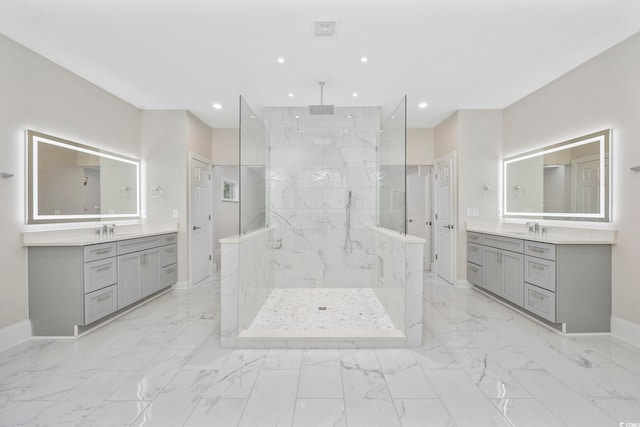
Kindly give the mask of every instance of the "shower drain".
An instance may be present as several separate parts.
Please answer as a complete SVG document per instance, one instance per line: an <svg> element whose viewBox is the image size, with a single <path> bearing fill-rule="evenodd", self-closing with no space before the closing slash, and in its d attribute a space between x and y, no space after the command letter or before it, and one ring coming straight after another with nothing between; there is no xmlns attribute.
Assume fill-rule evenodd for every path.
<svg viewBox="0 0 640 427"><path fill-rule="evenodd" d="M320 306L319 305L318 310L327 310L327 307L325 306Z"/></svg>

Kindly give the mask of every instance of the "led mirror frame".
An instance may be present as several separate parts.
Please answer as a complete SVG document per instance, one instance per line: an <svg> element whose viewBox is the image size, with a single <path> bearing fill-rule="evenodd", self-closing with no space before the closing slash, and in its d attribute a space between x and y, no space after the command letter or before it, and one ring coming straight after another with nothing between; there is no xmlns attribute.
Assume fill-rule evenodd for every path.
<svg viewBox="0 0 640 427"><path fill-rule="evenodd" d="M80 222L85 221L107 219L127 219L140 217L140 164L138 160L60 138L27 129L26 133L27 149L27 195L26 220L27 224ZM136 178L136 212L129 214L85 214L63 215L39 215L38 210L38 143L43 143L114 160L135 166Z"/></svg>
<svg viewBox="0 0 640 427"><path fill-rule="evenodd" d="M507 158L503 163L503 202L504 216L535 217L541 217L565 219L577 218L596 219L605 219L611 222L611 183L612 171L611 164L609 164L608 174L609 188L609 200L605 200L605 191L600 191L600 211L596 213L547 212L512 212L507 210L507 204L508 190L511 188L508 183L507 170L508 165L512 163L579 146L595 142L599 142L599 164L601 173L599 177L600 184L600 188L605 188L605 158L611 163L611 128L601 131L586 135L529 152ZM608 206L609 216L610 217L606 218L606 206Z"/></svg>

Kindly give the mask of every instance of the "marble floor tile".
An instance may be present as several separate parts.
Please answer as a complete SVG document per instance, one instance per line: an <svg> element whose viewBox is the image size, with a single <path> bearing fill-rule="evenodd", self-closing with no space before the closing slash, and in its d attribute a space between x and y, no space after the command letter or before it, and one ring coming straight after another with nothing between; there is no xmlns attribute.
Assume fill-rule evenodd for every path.
<svg viewBox="0 0 640 427"><path fill-rule="evenodd" d="M216 426L261 425L365 427L380 426L571 426L618 426L621 422L640 423L640 349L608 335L563 335L550 330L473 289L456 288L426 274L423 302L423 346L413 349L293 349L224 349L220 342L220 277L186 290L173 290L76 340L34 339L0 353L0 427L91 426Z"/></svg>
<svg viewBox="0 0 640 427"><path fill-rule="evenodd" d="M381 368L383 374L392 397L395 399L402 398L437 398L436 394L432 386L426 378L422 369L418 364L411 350L405 349L378 349L376 352Z"/></svg>
<svg viewBox="0 0 640 427"><path fill-rule="evenodd" d="M76 427L128 427L146 408L150 402L140 401L103 401L100 405L82 420Z"/></svg>
<svg viewBox="0 0 640 427"><path fill-rule="evenodd" d="M438 396L458 427L487 426L500 426L509 427L509 423L493 405L487 397L476 387L474 382L461 370L434 370L426 372L427 377L434 387Z"/></svg>
<svg viewBox="0 0 640 427"><path fill-rule="evenodd" d="M304 350L300 375L298 394L298 398L343 398L343 390L339 350L317 350Z"/></svg>
<svg viewBox="0 0 640 427"><path fill-rule="evenodd" d="M401 423L402 427L455 427L455 424L445 407L439 399L395 399L394 404Z"/></svg>
<svg viewBox="0 0 640 427"><path fill-rule="evenodd" d="M545 371L535 370L513 370L512 374L531 394L535 398L552 412L563 422L568 425L573 426L599 427L620 424L587 399L578 394L573 390L551 374Z"/></svg>
<svg viewBox="0 0 640 427"><path fill-rule="evenodd" d="M131 425L137 427L150 425L163 427L165 426L170 427L183 425L196 407L206 391L214 380L215 375L215 371L180 371L163 390L136 419Z"/></svg>
<svg viewBox="0 0 640 427"><path fill-rule="evenodd" d="M505 398L501 399L491 399L492 402L502 415L503 418L513 426L522 427L562 427L566 425L560 420L536 399L524 399Z"/></svg>
<svg viewBox="0 0 640 427"><path fill-rule="evenodd" d="M346 398L377 399L384 399L389 400L391 397L381 368L375 350L367 349L360 350L341 350L342 379L343 383L344 394Z"/></svg>
<svg viewBox="0 0 640 427"><path fill-rule="evenodd" d="M295 412L292 427L322 427L326 426L339 427L347 427L344 399L297 399Z"/></svg>
<svg viewBox="0 0 640 427"><path fill-rule="evenodd" d="M262 369L277 370L283 369L287 370L294 369L300 369L302 362L303 349L269 349L265 357Z"/></svg>
<svg viewBox="0 0 640 427"><path fill-rule="evenodd" d="M371 427L375 426L394 427L400 427L401 423L392 400L382 399L373 399L345 398L346 408L347 425L350 427Z"/></svg>
<svg viewBox="0 0 640 427"><path fill-rule="evenodd" d="M266 350L234 350L229 356L221 369L217 374L214 381L206 391L204 397L209 398L248 398L251 392L266 354Z"/></svg>
<svg viewBox="0 0 640 427"><path fill-rule="evenodd" d="M601 378L597 376L594 370L600 368L589 368L581 365L559 353L555 349L549 348L530 348L532 349L525 349L534 362L568 386L584 397L603 398L617 397L622 398L630 397L624 391Z"/></svg>
<svg viewBox="0 0 640 427"><path fill-rule="evenodd" d="M247 402L243 415L240 420L239 427L279 427L292 426L300 370L261 370L250 397Z"/></svg>
<svg viewBox="0 0 640 427"><path fill-rule="evenodd" d="M247 399L225 399L227 398L216 399L202 398L199 402L185 424L185 427L197 427L226 426L237 426L244 411Z"/></svg>

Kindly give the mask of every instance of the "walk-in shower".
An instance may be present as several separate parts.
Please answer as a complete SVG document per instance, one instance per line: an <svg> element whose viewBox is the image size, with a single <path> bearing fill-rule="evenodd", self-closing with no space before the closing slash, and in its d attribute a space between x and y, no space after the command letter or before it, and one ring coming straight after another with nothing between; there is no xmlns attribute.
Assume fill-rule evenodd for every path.
<svg viewBox="0 0 640 427"><path fill-rule="evenodd" d="M422 240L406 236L405 208L405 99L382 124L380 107L334 107L333 115L314 114L306 107L268 107L263 110L262 122L241 98L240 160L240 224L238 236L222 240L222 343L227 346L312 346L321 345L352 346L396 346L419 345L421 338L422 298Z"/></svg>

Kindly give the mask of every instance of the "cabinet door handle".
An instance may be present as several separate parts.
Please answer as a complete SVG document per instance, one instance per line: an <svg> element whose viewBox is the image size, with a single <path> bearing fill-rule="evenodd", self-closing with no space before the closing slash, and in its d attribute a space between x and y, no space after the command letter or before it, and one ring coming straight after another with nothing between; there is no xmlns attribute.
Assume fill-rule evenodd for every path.
<svg viewBox="0 0 640 427"><path fill-rule="evenodd" d="M535 263L531 263L531 268L539 270L544 270L544 266L540 264Z"/></svg>
<svg viewBox="0 0 640 427"><path fill-rule="evenodd" d="M96 267L96 272L100 272L111 269L111 264L107 264L97 268Z"/></svg>
<svg viewBox="0 0 640 427"><path fill-rule="evenodd" d="M542 248L530 246L529 249L530 250L534 252L540 253L544 253L546 251Z"/></svg>
<svg viewBox="0 0 640 427"><path fill-rule="evenodd" d="M111 252L111 251L110 247L109 249L102 249L94 251L95 254L103 254Z"/></svg>
<svg viewBox="0 0 640 427"><path fill-rule="evenodd" d="M97 303L98 302L101 302L108 299L111 299L112 295L109 293L105 294L104 294L96 298Z"/></svg>

